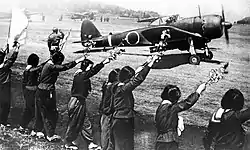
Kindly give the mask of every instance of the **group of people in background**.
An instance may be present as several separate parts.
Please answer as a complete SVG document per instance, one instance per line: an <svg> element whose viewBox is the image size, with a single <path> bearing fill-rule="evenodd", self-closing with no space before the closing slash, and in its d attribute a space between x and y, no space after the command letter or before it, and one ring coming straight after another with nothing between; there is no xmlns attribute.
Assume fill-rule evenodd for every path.
<svg viewBox="0 0 250 150"><path fill-rule="evenodd" d="M109 17L105 17L101 16L100 18L100 22L109 22L110 18Z"/></svg>
<svg viewBox="0 0 250 150"><path fill-rule="evenodd" d="M50 57L47 61L39 64L39 56L33 53L27 57L27 66L23 73L22 85L25 102L25 106L20 124L17 130L21 132L26 131L31 120L34 118L35 122L30 135L45 138L50 142L61 140L61 137L55 133L56 125L58 118L56 91L56 82L60 72L68 70L80 63L80 68L73 74L73 81L71 89L71 96L68 103L68 112L69 120L63 140L67 149L79 149L75 142L80 133L90 149L117 150L134 150L134 121L135 115L134 106L135 100L133 94L133 90L141 84L146 78L153 65L159 58L157 55L148 57L145 63L135 70L129 66L118 68L111 70L106 81L102 84L102 97L100 102L99 111L101 115L100 121L101 129L101 147L93 142L93 137L92 124L89 119L87 113L86 100L91 90L91 78L104 68L104 66L114 60L114 57L110 56L94 66L94 62L88 59L84 56L68 63L63 63L65 57L60 50L60 41L64 36L63 32L54 27L53 32L49 37L48 42ZM223 149L242 150L245 143L245 132L242 126L243 123L250 119L250 108L243 110L244 102L244 95L237 89L229 89L222 98L221 103L221 108L217 109L212 115L203 140L205 150L218 149ZM189 109L197 102L202 93L207 87L207 83L201 83L198 88L185 99L181 100L181 92L178 86L170 84L166 85L161 94L161 101L156 111L155 118L155 124L157 131L155 150L175 150L179 149L179 139L184 129L184 122L179 113ZM5 57L8 46L0 51L0 122L1 126L7 126L11 100L11 69L17 57L20 45L16 42L13 47L13 53L11 57L7 59Z"/></svg>

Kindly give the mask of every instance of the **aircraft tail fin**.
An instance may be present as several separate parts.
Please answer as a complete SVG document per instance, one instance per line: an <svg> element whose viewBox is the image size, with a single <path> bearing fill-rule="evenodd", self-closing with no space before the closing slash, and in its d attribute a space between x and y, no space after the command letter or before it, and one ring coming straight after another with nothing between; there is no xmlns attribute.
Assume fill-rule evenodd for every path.
<svg viewBox="0 0 250 150"><path fill-rule="evenodd" d="M98 30L94 24L89 20L85 20L82 22L81 29L81 41L84 41L89 39L90 37L89 38L90 34L92 39L93 38L101 36L100 32Z"/></svg>

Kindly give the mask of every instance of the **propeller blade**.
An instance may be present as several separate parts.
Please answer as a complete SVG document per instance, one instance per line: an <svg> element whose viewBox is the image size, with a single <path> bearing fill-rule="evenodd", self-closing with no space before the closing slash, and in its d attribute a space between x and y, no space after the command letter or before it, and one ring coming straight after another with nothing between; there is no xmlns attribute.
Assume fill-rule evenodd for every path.
<svg viewBox="0 0 250 150"><path fill-rule="evenodd" d="M223 5L221 5L222 9L222 22L226 22L225 21L224 9Z"/></svg>
<svg viewBox="0 0 250 150"><path fill-rule="evenodd" d="M201 5L198 5L199 15L200 19L202 16L201 15L200 6Z"/></svg>
<svg viewBox="0 0 250 150"><path fill-rule="evenodd" d="M222 24L225 36L227 46L229 43L229 38L228 29L231 28L232 24L228 22L225 22L225 19L224 8L222 4Z"/></svg>

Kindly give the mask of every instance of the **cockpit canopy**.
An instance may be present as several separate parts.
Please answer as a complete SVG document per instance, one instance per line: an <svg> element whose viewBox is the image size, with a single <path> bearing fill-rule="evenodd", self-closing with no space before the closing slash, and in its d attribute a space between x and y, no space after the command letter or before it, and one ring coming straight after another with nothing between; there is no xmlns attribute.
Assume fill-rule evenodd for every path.
<svg viewBox="0 0 250 150"><path fill-rule="evenodd" d="M179 15L178 14L176 15L168 16L160 17L151 23L150 22L149 26L162 25L166 25L177 21L178 19L179 21Z"/></svg>

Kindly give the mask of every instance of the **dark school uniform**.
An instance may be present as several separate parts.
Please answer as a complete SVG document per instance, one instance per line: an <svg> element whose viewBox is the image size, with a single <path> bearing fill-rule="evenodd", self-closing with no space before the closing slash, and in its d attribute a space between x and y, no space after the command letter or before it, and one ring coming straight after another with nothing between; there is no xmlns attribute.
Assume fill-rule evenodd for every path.
<svg viewBox="0 0 250 150"><path fill-rule="evenodd" d="M250 108L240 111L236 111L229 109L224 110L226 109L219 108L212 116L209 122L209 124L205 133L205 135L203 139L204 144L204 148L207 150L225 150L223 149L232 150L243 150L244 144L248 144L244 142L246 137L245 135L246 133L242 126L243 123L250 119Z"/></svg>
<svg viewBox="0 0 250 150"><path fill-rule="evenodd" d="M10 111L11 97L11 74L12 70L10 69L13 65L13 64L17 58L18 52L13 52L12 56L5 61L0 68L0 124L6 125L7 124L8 116Z"/></svg>
<svg viewBox="0 0 250 150"><path fill-rule="evenodd" d="M69 117L68 126L66 131L65 138L66 142L70 143L75 140L80 132L84 139L89 143L93 141L92 129L92 125L86 115L87 111L86 104L86 99L88 95L91 91L91 82L90 78L95 75L104 67L104 63L101 63L96 65L92 68L90 70L76 73L73 80L73 84L71 90L71 96L70 100L68 104L68 113Z"/></svg>
<svg viewBox="0 0 250 150"><path fill-rule="evenodd" d="M101 141L102 149L105 150L112 150L113 148L113 140L111 140L111 120L112 112L111 108L112 106L111 101L112 93L111 91L112 87L115 83L108 82L104 82L102 88L102 99L99 107L99 111L101 115L100 123L101 127Z"/></svg>
<svg viewBox="0 0 250 150"><path fill-rule="evenodd" d="M50 137L54 135L56 124L58 117L58 113L56 105L56 99L55 82L56 82L59 75L59 72L68 70L76 66L76 62L75 61L61 65L56 65L51 62L53 61L48 61L44 66L41 72L40 77L40 83L38 84L38 88L36 92L35 104L36 106L35 111L35 124L34 128L36 132L42 132L44 128L45 129L46 135Z"/></svg>
<svg viewBox="0 0 250 150"><path fill-rule="evenodd" d="M155 122L157 130L157 136L155 148L157 150L177 150L178 148L178 123L179 119L178 114L179 113L186 110L190 108L196 103L199 98L200 94L199 94L195 92L188 96L188 98L182 101L172 104L170 101L165 103L163 102L167 100L165 100L159 105L156 111Z"/></svg>
<svg viewBox="0 0 250 150"><path fill-rule="evenodd" d="M140 71L140 72L130 79L130 81L126 83L118 83L116 88L114 91L114 111L111 130L112 130L112 139L114 139L114 144L115 150L133 150L134 148L134 97L132 91L144 81L150 70L150 67L146 66Z"/></svg>
<svg viewBox="0 0 250 150"><path fill-rule="evenodd" d="M20 126L24 128L26 128L29 123L35 116L35 95L37 88L39 75L43 67L44 63L36 67L27 68L23 73L23 77L22 84L23 94L25 101L25 107L23 112L21 121Z"/></svg>

